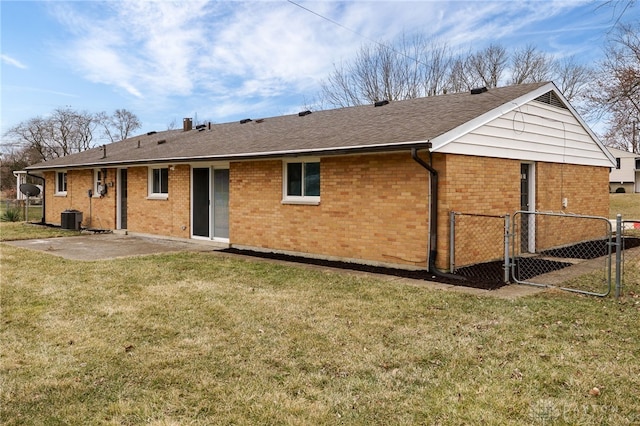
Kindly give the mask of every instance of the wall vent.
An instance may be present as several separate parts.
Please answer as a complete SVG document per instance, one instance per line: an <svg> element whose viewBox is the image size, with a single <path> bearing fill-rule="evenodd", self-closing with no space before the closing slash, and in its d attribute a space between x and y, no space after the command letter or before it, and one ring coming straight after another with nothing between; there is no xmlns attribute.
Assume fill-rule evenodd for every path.
<svg viewBox="0 0 640 426"><path fill-rule="evenodd" d="M534 99L536 101L541 102L558 108L565 109L569 109L559 98L553 91L550 91Z"/></svg>

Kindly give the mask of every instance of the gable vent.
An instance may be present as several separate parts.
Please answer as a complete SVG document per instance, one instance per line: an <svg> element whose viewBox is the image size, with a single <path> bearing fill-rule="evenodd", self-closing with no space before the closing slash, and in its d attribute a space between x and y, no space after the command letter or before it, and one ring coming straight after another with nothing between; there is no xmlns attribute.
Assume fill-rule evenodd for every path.
<svg viewBox="0 0 640 426"><path fill-rule="evenodd" d="M544 103L555 107L564 109L568 109L567 107L558 97L553 91L550 91L534 99L536 101Z"/></svg>

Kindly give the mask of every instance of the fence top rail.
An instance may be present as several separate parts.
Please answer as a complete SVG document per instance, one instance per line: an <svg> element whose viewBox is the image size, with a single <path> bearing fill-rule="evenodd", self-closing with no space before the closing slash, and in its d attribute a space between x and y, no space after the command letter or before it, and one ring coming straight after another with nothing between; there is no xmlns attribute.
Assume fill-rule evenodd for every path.
<svg viewBox="0 0 640 426"><path fill-rule="evenodd" d="M509 215L508 214L504 215L491 215L487 214L469 213L452 211L451 210L450 214L457 215L461 215L478 217L499 218L504 218Z"/></svg>
<svg viewBox="0 0 640 426"><path fill-rule="evenodd" d="M577 218L592 219L606 221L610 223L610 219L600 216L586 215L567 212L540 211L529 211L519 210L514 213L514 215L521 214L544 215L551 216L568 217Z"/></svg>

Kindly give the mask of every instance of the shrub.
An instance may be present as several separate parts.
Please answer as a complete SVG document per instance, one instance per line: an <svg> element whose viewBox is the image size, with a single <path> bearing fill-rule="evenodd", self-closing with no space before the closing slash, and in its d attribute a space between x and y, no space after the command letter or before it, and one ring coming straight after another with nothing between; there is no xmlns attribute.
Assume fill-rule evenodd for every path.
<svg viewBox="0 0 640 426"><path fill-rule="evenodd" d="M7 222L17 222L21 220L21 209L17 207L11 207L13 208L8 208L0 217L0 221Z"/></svg>
<svg viewBox="0 0 640 426"><path fill-rule="evenodd" d="M626 192L624 187L620 187L618 188L617 188L615 192L618 193L624 193Z"/></svg>

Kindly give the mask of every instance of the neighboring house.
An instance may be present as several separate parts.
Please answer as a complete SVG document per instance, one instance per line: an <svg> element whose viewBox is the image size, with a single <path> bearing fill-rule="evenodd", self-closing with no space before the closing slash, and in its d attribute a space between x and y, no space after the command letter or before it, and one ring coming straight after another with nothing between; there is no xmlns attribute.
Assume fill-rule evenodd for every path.
<svg viewBox="0 0 640 426"><path fill-rule="evenodd" d="M444 269L448 268L449 211L489 214L513 213L518 210L566 211L603 216L608 216L608 174L615 160L552 83L538 83L370 105L219 124L192 127L191 119L185 119L183 129L150 133L28 167L29 172L41 174L45 178L46 222L61 223L61 212L69 208L83 211L84 226L163 236L220 242L235 247L330 259L395 266ZM550 244L540 235L531 250ZM487 261L478 255L473 261Z"/></svg>
<svg viewBox="0 0 640 426"><path fill-rule="evenodd" d="M612 148L608 148L611 155L615 157L616 166L611 169L609 177L610 187L610 192L640 193L640 154L630 152Z"/></svg>
<svg viewBox="0 0 640 426"><path fill-rule="evenodd" d="M13 174L16 179L16 200L20 201L27 200L27 195L21 191L21 186L27 183L27 171L14 171ZM42 198L42 193L43 187L40 185L35 185L39 190L38 194L29 194L30 202L36 204L41 202Z"/></svg>

